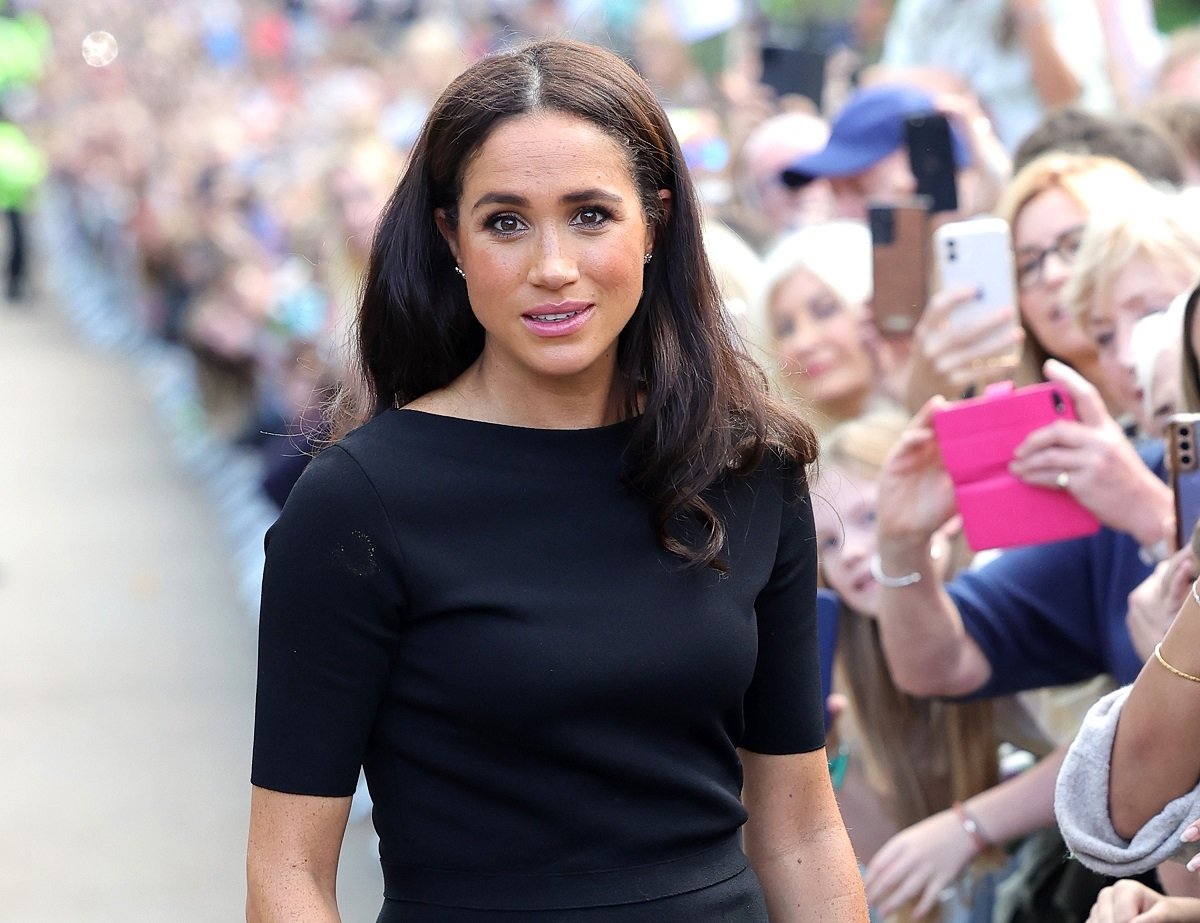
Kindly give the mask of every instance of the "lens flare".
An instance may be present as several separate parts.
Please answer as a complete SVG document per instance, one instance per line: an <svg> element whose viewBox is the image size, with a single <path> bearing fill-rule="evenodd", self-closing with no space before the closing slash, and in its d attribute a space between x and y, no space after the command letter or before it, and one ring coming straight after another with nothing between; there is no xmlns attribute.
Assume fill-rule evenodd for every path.
<svg viewBox="0 0 1200 923"><path fill-rule="evenodd" d="M95 31L85 37L82 44L82 56L87 64L94 67L102 67L108 65L117 57L118 51L117 41L110 33L103 31Z"/></svg>

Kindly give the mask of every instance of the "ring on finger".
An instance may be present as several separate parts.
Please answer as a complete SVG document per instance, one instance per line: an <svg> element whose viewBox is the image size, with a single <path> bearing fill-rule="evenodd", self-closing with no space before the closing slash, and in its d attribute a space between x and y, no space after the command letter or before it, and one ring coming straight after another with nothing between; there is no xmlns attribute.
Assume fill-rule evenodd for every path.
<svg viewBox="0 0 1200 923"><path fill-rule="evenodd" d="M1069 489L1070 477L1067 471L1064 470L1059 472L1055 480L1055 483L1058 489L1063 490Z"/></svg>

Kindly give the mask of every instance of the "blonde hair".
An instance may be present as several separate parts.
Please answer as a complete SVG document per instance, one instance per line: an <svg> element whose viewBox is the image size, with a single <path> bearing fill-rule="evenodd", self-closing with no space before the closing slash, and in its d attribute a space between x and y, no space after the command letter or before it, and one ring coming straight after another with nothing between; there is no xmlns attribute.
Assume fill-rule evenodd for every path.
<svg viewBox="0 0 1200 923"><path fill-rule="evenodd" d="M895 821L904 828L998 783L997 742L992 701L957 703L910 696L895 685L882 648L877 622L843 605L839 615L838 656L856 722L861 729L870 776L888 786ZM907 424L907 417L894 410L878 410L838 425L823 439L821 456L825 466L833 465L865 478L877 479L886 458Z"/></svg>
<svg viewBox="0 0 1200 923"><path fill-rule="evenodd" d="M804 227L783 237L763 260L760 278L754 298L750 301L746 318L747 337L757 358L778 385L779 370L775 355L775 337L770 308L776 292L783 282L802 269L816 278L832 292L842 306L858 317L862 316L872 293L871 239L866 223L847 220L837 220Z"/></svg>
<svg viewBox="0 0 1200 923"><path fill-rule="evenodd" d="M1193 279L1200 274L1200 222L1185 205L1180 195L1152 189L1144 192L1135 200L1122 199L1106 202L1089 220L1064 291L1064 299L1068 308L1082 324L1088 314L1108 314L1107 303L1115 278L1138 256L1142 256L1161 269L1181 269Z"/></svg>
<svg viewBox="0 0 1200 923"><path fill-rule="evenodd" d="M1089 216L1098 203L1114 195L1123 198L1144 194L1154 189L1143 175L1127 164L1114 158L1098 155L1051 151L1032 160L1016 174L1005 189L994 212L1015 230L1016 221L1022 210L1036 197L1051 190L1060 190L1074 201ZM1042 380L1042 366L1051 355L1022 318L1025 340L1019 367L1014 377L1022 384Z"/></svg>
<svg viewBox="0 0 1200 923"><path fill-rule="evenodd" d="M1031 200L1045 192L1055 189L1063 191L1090 215L1097 203L1115 195L1143 194L1151 185L1142 174L1124 162L1106 156L1053 151L1035 158L1016 174L1005 189L994 212L1013 226L1020 213Z"/></svg>

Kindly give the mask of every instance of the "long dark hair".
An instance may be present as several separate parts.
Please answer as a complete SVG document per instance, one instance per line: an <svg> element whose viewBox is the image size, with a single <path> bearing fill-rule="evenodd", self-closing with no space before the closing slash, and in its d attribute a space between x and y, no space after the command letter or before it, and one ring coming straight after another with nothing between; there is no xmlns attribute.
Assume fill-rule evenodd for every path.
<svg viewBox="0 0 1200 923"><path fill-rule="evenodd" d="M640 414L625 455L625 478L652 503L662 545L689 562L725 569L718 557L725 540L724 526L702 494L725 473L749 474L770 450L796 469L797 486L805 484L805 468L816 456L815 435L805 422L766 393L765 381L738 344L703 249L699 204L681 152L664 111L645 82L623 60L603 49L571 40L545 40L480 60L449 85L428 115L406 169L378 222L357 319L358 368L364 393L334 427L335 435L379 413L449 384L474 362L483 348L484 333L454 272L455 261L433 218L439 208L454 225L466 167L501 120L536 111L553 111L580 117L618 140L625 151L647 221L654 227L654 258L645 270L642 301L619 338L617 359L625 414ZM658 194L669 189L669 206Z"/></svg>

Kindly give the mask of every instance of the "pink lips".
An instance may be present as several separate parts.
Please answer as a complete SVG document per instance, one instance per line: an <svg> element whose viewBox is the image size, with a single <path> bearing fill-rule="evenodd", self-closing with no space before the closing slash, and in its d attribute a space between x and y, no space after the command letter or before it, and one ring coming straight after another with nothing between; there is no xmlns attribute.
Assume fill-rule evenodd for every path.
<svg viewBox="0 0 1200 923"><path fill-rule="evenodd" d="M558 337L570 335L582 328L594 311L594 306L585 302L568 301L566 302L541 304L523 314L521 320L531 332L540 337Z"/></svg>

